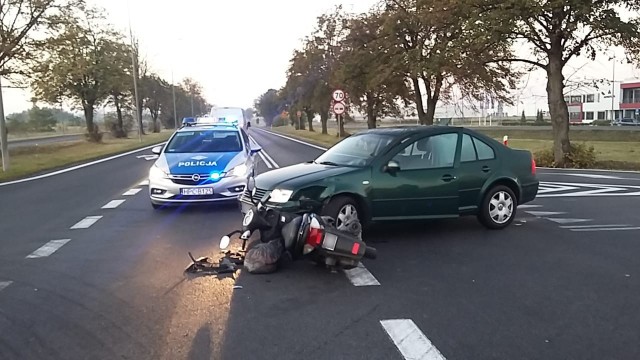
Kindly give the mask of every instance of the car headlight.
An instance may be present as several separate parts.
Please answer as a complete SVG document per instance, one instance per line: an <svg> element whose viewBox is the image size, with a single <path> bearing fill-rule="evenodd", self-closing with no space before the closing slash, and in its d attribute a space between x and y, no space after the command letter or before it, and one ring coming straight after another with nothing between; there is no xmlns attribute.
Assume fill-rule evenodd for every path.
<svg viewBox="0 0 640 360"><path fill-rule="evenodd" d="M279 203L283 203L288 202L293 192L292 190L274 189L271 193L269 199L270 202Z"/></svg>
<svg viewBox="0 0 640 360"><path fill-rule="evenodd" d="M157 166L153 165L150 169L149 174L149 178L152 179L164 179L168 177L167 173Z"/></svg>
<svg viewBox="0 0 640 360"><path fill-rule="evenodd" d="M248 170L248 166L246 164L242 164L233 168L229 173L230 176L244 176L246 175Z"/></svg>

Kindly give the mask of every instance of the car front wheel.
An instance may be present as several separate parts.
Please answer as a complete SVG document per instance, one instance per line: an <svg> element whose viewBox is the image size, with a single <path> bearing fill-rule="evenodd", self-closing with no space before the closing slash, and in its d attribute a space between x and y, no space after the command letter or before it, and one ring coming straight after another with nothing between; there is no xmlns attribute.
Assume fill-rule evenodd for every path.
<svg viewBox="0 0 640 360"><path fill-rule="evenodd" d="M490 189L486 194L481 207L478 217L481 223L486 227L490 229L503 229L509 226L515 217L517 205L517 200L515 195L509 187L503 185L499 185Z"/></svg>
<svg viewBox="0 0 640 360"><path fill-rule="evenodd" d="M335 225L338 230L345 230L345 226L357 219L363 226L357 202L352 198L348 196L339 196L330 200L328 204L322 209L322 215L332 217L335 221Z"/></svg>

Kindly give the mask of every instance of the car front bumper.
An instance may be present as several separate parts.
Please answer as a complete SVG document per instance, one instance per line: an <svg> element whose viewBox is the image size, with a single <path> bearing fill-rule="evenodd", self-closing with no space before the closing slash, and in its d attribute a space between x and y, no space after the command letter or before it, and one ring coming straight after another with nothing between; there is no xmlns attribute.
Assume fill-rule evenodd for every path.
<svg viewBox="0 0 640 360"><path fill-rule="evenodd" d="M246 188L247 183L247 179L242 177L231 177L229 178L223 178L216 182L202 184L200 185L190 185L177 183L170 179L165 178L159 179L149 179L149 194L151 202L156 205L175 204L206 203L237 200ZM182 189L193 189L202 188L213 188L213 195L181 195Z"/></svg>

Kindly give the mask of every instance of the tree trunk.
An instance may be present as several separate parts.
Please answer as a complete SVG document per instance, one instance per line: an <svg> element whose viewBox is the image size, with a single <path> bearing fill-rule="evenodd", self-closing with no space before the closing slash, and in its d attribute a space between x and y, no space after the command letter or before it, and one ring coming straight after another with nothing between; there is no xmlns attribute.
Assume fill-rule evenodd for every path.
<svg viewBox="0 0 640 360"><path fill-rule="evenodd" d="M425 119L425 125L433 125L434 123L434 119L437 102L437 99L427 99L427 109Z"/></svg>
<svg viewBox="0 0 640 360"><path fill-rule="evenodd" d="M377 122L375 107L375 101L369 92L368 94L367 92L366 104L367 102L367 110L366 108L367 116L367 125L369 129L373 129L376 128L376 120Z"/></svg>
<svg viewBox="0 0 640 360"><path fill-rule="evenodd" d="M124 129L122 110L120 104L120 100L119 96L114 96L114 104L116 108L117 117L116 132L116 136L122 138L126 137L127 135Z"/></svg>
<svg viewBox="0 0 640 360"><path fill-rule="evenodd" d="M87 140L94 142L100 142L101 140L100 131L94 123L93 118L94 120L94 102L90 102L84 101L83 108L87 130Z"/></svg>
<svg viewBox="0 0 640 360"><path fill-rule="evenodd" d="M419 85L419 81L418 77L412 77L412 79L414 90L416 106L419 120L419 123L424 125L426 120L426 116L423 105L422 94Z"/></svg>
<svg viewBox="0 0 640 360"><path fill-rule="evenodd" d="M346 137L346 135L347 135L344 127L345 121L345 114L341 114L343 115L336 115L336 117L338 120L339 125L338 136L340 138Z"/></svg>
<svg viewBox="0 0 640 360"><path fill-rule="evenodd" d="M151 111L153 127L153 132L155 133L159 133L160 131L160 127L158 124L157 120L159 115L159 111L153 111L152 113Z"/></svg>
<svg viewBox="0 0 640 360"><path fill-rule="evenodd" d="M549 54L549 64L546 70L548 78L547 87L549 111L550 111L554 142L553 148L555 164L559 167L565 167L565 157L570 153L569 128L569 115L563 92L564 88L564 78L562 72L562 51L552 51Z"/></svg>
<svg viewBox="0 0 640 360"><path fill-rule="evenodd" d="M328 134L327 128L328 116L329 118L328 110L324 110L320 112L322 129L321 133L324 134Z"/></svg>
<svg viewBox="0 0 640 360"><path fill-rule="evenodd" d="M423 80L427 87L427 110L424 121L423 125L433 125L434 121L436 107L438 102L443 82L443 76L439 75L436 75L434 81L436 81L432 84L431 78L427 79L426 76L423 76ZM433 84L433 89L430 88Z"/></svg>
<svg viewBox="0 0 640 360"><path fill-rule="evenodd" d="M299 125L299 129L301 130L305 130L306 128L305 129L305 124L303 120L302 121L302 116L297 116L297 112L296 111L296 115L298 119Z"/></svg>
<svg viewBox="0 0 640 360"><path fill-rule="evenodd" d="M314 115L313 111L309 110L305 110L305 112L307 116L308 128L310 132L314 132L313 125L313 121Z"/></svg>
<svg viewBox="0 0 640 360"><path fill-rule="evenodd" d="M142 117L143 111L144 110L143 107L144 103L143 100L140 100L136 110L138 114L138 126L139 124L141 134L145 134L144 130Z"/></svg>

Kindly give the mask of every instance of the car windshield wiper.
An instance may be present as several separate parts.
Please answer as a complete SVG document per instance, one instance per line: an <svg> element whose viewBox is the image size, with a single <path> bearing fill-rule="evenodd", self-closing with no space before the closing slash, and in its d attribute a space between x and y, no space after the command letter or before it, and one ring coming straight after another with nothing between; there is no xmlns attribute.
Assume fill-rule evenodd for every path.
<svg viewBox="0 0 640 360"><path fill-rule="evenodd" d="M334 162L328 161L323 161L321 162L316 162L314 163L322 165L337 166L343 166Z"/></svg>

